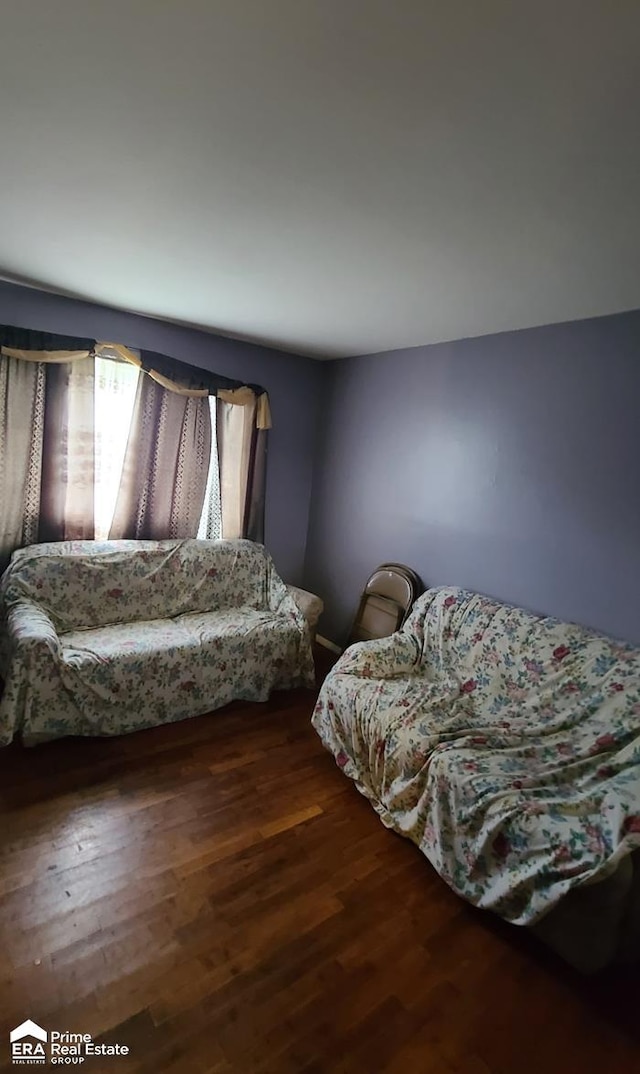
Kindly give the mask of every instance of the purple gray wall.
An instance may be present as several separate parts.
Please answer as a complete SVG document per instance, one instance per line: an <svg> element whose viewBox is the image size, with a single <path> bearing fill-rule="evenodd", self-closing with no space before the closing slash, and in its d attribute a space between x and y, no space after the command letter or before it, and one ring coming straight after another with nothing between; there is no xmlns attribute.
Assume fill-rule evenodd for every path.
<svg viewBox="0 0 640 1074"><path fill-rule="evenodd" d="M302 578L308 522L319 397L323 366L317 361L163 322L6 283L0 281L0 322L55 333L74 334L119 342L135 347L155 351L226 376L263 385L269 392L274 426L269 439L265 543L273 555L278 569L287 580L300 583Z"/></svg>
<svg viewBox="0 0 640 1074"><path fill-rule="evenodd" d="M319 633L343 642L365 578L380 561L397 560L416 568L427 585L459 584L535 610L573 620L640 643L640 311L634 313L339 361L327 368L322 435L316 458L305 581L325 598L327 608Z"/></svg>

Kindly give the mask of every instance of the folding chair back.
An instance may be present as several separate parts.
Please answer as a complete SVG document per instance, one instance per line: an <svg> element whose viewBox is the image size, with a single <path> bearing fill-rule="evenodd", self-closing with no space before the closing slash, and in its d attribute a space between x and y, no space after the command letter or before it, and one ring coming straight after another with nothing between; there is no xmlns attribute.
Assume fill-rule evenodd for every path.
<svg viewBox="0 0 640 1074"><path fill-rule="evenodd" d="M368 579L362 594L356 616L352 628L348 644L358 641L365 641L388 636L401 627L407 617L415 600L424 589L417 574L405 565L393 563L384 563L377 568Z"/></svg>

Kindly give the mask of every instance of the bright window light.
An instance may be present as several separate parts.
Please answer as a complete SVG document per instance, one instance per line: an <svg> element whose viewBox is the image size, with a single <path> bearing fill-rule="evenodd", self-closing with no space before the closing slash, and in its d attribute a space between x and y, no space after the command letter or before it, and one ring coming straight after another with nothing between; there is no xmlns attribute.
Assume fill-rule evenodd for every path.
<svg viewBox="0 0 640 1074"><path fill-rule="evenodd" d="M222 526L220 492L218 458L216 443L216 397L209 395L209 401L212 435L212 448L210 458L204 504L197 535L198 539L219 539L222 534Z"/></svg>
<svg viewBox="0 0 640 1074"><path fill-rule="evenodd" d="M139 372L138 368L128 363L95 356L95 411L94 415L95 457L95 539L100 540L108 539L115 508L136 394Z"/></svg>

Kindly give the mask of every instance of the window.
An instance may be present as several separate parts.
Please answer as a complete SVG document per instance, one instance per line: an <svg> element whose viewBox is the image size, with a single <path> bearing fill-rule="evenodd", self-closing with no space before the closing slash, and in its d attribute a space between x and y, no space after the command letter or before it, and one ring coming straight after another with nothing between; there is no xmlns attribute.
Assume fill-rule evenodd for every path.
<svg viewBox="0 0 640 1074"><path fill-rule="evenodd" d="M0 416L0 437L4 466L0 466L0 490L3 512L0 540L0 572L16 549L40 541L90 540L166 538L186 535L208 539L245 537L263 540L267 436L270 419L267 395L217 376L160 355L156 363L172 376L143 367L141 354L124 345L70 339L0 325L4 353L0 365L0 388L7 404ZM184 386L204 382L208 387L190 389ZM220 391L218 398L209 397L209 391Z"/></svg>
<svg viewBox="0 0 640 1074"><path fill-rule="evenodd" d="M95 461L94 493L95 539L100 540L108 539L115 508L136 394L139 370L131 364L107 358L95 357L94 417Z"/></svg>
<svg viewBox="0 0 640 1074"><path fill-rule="evenodd" d="M94 414L95 465L94 474L95 540L108 540L114 514L140 373L134 365L108 357L95 357ZM219 539L222 530L218 459L216 447L216 397L210 396L209 403L212 432L212 444L204 503L197 535L199 539Z"/></svg>
<svg viewBox="0 0 640 1074"><path fill-rule="evenodd" d="M216 448L216 397L209 395L209 405L211 421L212 448L210 458L204 504L197 535L198 539L219 539L222 534L222 523L218 457L218 452Z"/></svg>

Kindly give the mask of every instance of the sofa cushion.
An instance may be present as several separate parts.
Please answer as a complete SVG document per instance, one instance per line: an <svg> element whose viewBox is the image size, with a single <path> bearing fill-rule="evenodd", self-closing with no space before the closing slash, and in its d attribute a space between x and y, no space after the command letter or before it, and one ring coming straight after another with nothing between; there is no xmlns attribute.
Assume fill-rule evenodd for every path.
<svg viewBox="0 0 640 1074"><path fill-rule="evenodd" d="M60 635L62 658L60 666L61 682L85 714L112 703L115 717L121 724L126 719L134 725L140 712L152 713L152 722L165 722L187 700L189 707L207 711L214 695L219 706L234 698L259 699L266 696L284 668L297 666L300 644L300 632L295 620L268 612L241 608L212 613L190 613L174 618L104 626Z"/></svg>

